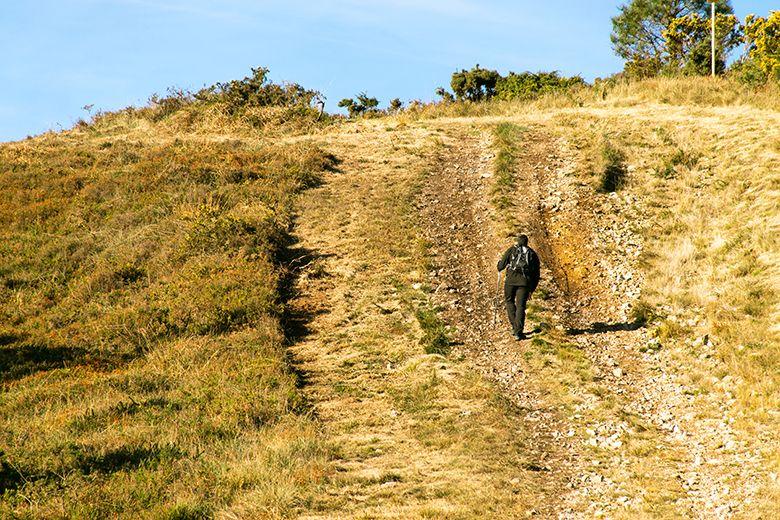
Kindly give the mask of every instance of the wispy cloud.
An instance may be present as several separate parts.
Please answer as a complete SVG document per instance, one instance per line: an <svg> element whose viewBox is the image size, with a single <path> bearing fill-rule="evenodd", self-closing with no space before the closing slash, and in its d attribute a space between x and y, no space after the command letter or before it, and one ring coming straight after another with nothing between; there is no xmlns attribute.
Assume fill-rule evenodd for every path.
<svg viewBox="0 0 780 520"><path fill-rule="evenodd" d="M174 0L112 0L114 3L145 8L151 10L161 11L173 13L212 19L221 19L227 21L239 21L241 18L240 14L230 5L236 2L225 2ZM249 2L240 2L248 6L252 4Z"/></svg>
<svg viewBox="0 0 780 520"><path fill-rule="evenodd" d="M299 2L302 10L335 17L368 21L385 21L389 18L401 18L413 16L432 16L444 20L471 20L478 23L502 25L510 22L518 23L516 13L507 12L505 8L499 8L486 2L478 2L471 0L330 0L319 2Z"/></svg>
<svg viewBox="0 0 780 520"><path fill-rule="evenodd" d="M517 12L507 12L506 8L500 8L487 2L477 2L473 0L325 0L314 2L306 0L267 0L263 1L245 0L110 0L116 3L140 7L155 10L229 21L244 21L263 14L284 12L289 13L290 18L315 16L319 18L329 18L362 22L380 22L392 18L402 18L406 16L434 16L443 19L468 19L483 23L502 25L509 23L522 24Z"/></svg>

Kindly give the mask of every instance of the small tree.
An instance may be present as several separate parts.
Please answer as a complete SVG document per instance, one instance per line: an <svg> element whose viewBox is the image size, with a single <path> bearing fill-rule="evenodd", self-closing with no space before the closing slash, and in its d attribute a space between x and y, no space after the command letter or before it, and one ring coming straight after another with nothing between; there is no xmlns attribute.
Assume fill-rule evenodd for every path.
<svg viewBox="0 0 780 520"><path fill-rule="evenodd" d="M468 72L464 69L459 72L453 73L451 80L451 87L458 100L464 100L476 102L492 98L495 94L496 85L501 76L497 71L480 68L478 64Z"/></svg>
<svg viewBox="0 0 780 520"><path fill-rule="evenodd" d="M341 100L338 105L339 107L347 109L350 117L356 117L368 113L376 113L379 102L375 97L369 97L364 91L356 96L356 100L351 98L346 98Z"/></svg>
<svg viewBox="0 0 780 520"><path fill-rule="evenodd" d="M379 104L378 98L370 97L364 92L357 95L357 103L359 107L362 107L362 112L366 112L375 111Z"/></svg>
<svg viewBox="0 0 780 520"><path fill-rule="evenodd" d="M403 107L403 103L399 98L395 98L390 101L390 102L388 106L388 111L391 113L396 113L400 111Z"/></svg>
<svg viewBox="0 0 780 520"><path fill-rule="evenodd" d="M344 98L338 103L338 107L342 108L346 108L350 117L355 117L358 113L354 99L350 98Z"/></svg>
<svg viewBox="0 0 780 520"><path fill-rule="evenodd" d="M710 18L710 2L706 0L632 0L620 7L620 14L612 19L613 29L611 39L615 52L626 61L625 71L627 75L642 77L656 75L670 62L670 56L665 33L678 18L684 18L695 14L705 20ZM734 14L730 0L717 0L716 7L718 13L728 15Z"/></svg>

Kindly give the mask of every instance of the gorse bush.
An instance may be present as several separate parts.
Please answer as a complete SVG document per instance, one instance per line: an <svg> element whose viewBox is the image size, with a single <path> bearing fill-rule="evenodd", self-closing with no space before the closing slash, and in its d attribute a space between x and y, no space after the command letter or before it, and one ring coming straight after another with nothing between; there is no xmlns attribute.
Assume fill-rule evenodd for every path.
<svg viewBox="0 0 780 520"><path fill-rule="evenodd" d="M756 72L765 80L770 79L780 82L780 10L771 12L767 18L750 15L745 19L745 35L748 45L748 61Z"/></svg>
<svg viewBox="0 0 780 520"><path fill-rule="evenodd" d="M155 123L175 124L175 131L189 131L212 120L223 129L227 122L241 121L254 128L279 127L286 123L327 121L327 117L323 118L319 108L323 102L321 94L315 90L307 89L296 83L273 83L268 76L268 68L254 68L251 75L239 80L218 83L195 92L174 88L168 89L166 96L153 95L149 100L148 106L138 109L131 107L115 113L97 113L93 119L93 123L103 127L111 127L124 117L126 123L139 116ZM81 122L78 126L83 130L89 129L91 125Z"/></svg>
<svg viewBox="0 0 780 520"><path fill-rule="evenodd" d="M506 77L501 76L498 72L481 68L477 65L469 71L463 70L453 73L451 84L454 96L441 87L435 91L445 102L456 100L476 102L489 100L496 98L503 100L524 99L531 99L546 94L564 91L576 87L586 86L585 82L580 76L568 77L563 77L557 71L533 73L529 72L519 73L510 72Z"/></svg>
<svg viewBox="0 0 780 520"><path fill-rule="evenodd" d="M583 87L587 84L581 76L563 77L556 71L535 73L527 72L518 74L513 72L499 80L496 87L496 94L498 98L503 100L522 99L531 99L545 94L563 91L576 87Z"/></svg>
<svg viewBox="0 0 780 520"><path fill-rule="evenodd" d="M281 84L272 83L268 78L269 69L265 68L253 68L251 76L246 77L242 80L233 80L226 83L218 83L200 91L194 95L195 99L206 102L223 104L231 114L247 108L275 106L292 107L290 106L310 107L312 103L320 97L319 92L305 88L295 83Z"/></svg>
<svg viewBox="0 0 780 520"><path fill-rule="evenodd" d="M709 75L711 71L712 50L710 41L711 35L711 19L694 12L674 19L663 33L668 55L668 60L662 71L669 73L679 72L690 75ZM717 73L723 73L726 68L726 56L742 42L742 35L739 21L735 15L718 13L715 18L716 34L716 47L715 64Z"/></svg>
<svg viewBox="0 0 780 520"><path fill-rule="evenodd" d="M391 113L396 113L402 110L404 105L400 98L393 98L389 103L388 108L388 112Z"/></svg>
<svg viewBox="0 0 780 520"><path fill-rule="evenodd" d="M457 99L477 102L490 99L496 94L496 86L501 76L497 71L480 68L478 63L475 67L468 71L464 69L458 72L453 73L451 79L451 87Z"/></svg>
<svg viewBox="0 0 780 520"><path fill-rule="evenodd" d="M350 117L355 117L368 114L378 114L379 112L378 108L379 102L377 98L369 97L364 91L363 93L358 94L355 99L347 98L341 100L338 105L339 107L347 109Z"/></svg>

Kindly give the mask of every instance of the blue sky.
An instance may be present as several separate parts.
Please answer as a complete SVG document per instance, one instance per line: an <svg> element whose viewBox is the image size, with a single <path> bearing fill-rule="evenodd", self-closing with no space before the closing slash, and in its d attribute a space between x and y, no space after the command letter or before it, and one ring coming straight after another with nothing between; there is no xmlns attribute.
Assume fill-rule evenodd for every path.
<svg viewBox="0 0 780 520"><path fill-rule="evenodd" d="M340 99L364 91L379 98L384 106L390 98L429 100L437 86L448 86L450 73L459 68L469 68L476 63L505 72L554 69L591 79L620 70L622 64L612 53L608 36L619 1L506 0L178 0L6 0L0 8L0 48L4 57L0 69L0 141L13 140L59 127L68 127L85 114L81 107L90 103L105 111L145 103L151 93L164 93L168 87L193 88L246 76L252 66L269 66L274 81L291 80L326 94L330 110ZM734 0L734 6L740 16L753 12L763 15L777 6L777 0Z"/></svg>

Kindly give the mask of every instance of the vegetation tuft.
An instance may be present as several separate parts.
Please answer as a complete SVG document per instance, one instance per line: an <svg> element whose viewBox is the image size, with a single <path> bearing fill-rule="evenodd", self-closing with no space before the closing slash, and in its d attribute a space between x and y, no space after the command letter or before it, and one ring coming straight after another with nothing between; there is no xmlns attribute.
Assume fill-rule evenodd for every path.
<svg viewBox="0 0 780 520"><path fill-rule="evenodd" d="M625 152L608 141L604 143L602 150L602 158L605 163L600 182L600 190L604 192L614 192L625 186L627 174L626 157Z"/></svg>
<svg viewBox="0 0 780 520"><path fill-rule="evenodd" d="M436 354L446 356L451 352L451 344L447 332L446 326L439 316L435 308L429 307L424 307L416 311L416 317L423 333L421 340L424 350L426 354Z"/></svg>
<svg viewBox="0 0 780 520"><path fill-rule="evenodd" d="M511 123L499 123L494 130L497 152L494 170L495 180L492 187L493 203L500 210L505 210L511 207L515 194L515 183L516 149L519 141L526 129Z"/></svg>

